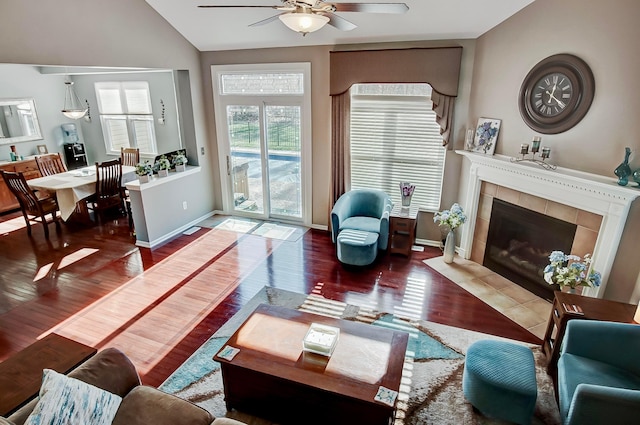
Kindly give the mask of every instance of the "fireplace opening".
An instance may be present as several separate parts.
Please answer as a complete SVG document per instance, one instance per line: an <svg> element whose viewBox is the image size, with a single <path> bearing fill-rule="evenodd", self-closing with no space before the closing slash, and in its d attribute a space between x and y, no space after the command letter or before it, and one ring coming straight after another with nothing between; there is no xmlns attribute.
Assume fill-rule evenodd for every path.
<svg viewBox="0 0 640 425"><path fill-rule="evenodd" d="M571 252L577 225L564 221L494 198L492 208L483 265L537 295L551 301L554 296L553 291L559 289L544 281L543 270L549 262L548 257L552 251L559 250L565 253Z"/></svg>

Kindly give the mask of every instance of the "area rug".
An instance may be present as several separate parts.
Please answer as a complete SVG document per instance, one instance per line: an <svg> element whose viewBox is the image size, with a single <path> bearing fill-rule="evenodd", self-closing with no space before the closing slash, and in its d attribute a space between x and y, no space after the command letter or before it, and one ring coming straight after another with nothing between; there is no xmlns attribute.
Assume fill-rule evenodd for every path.
<svg viewBox="0 0 640 425"><path fill-rule="evenodd" d="M373 311L365 308L329 300L313 295L307 295L265 287L258 294L221 328L160 386L161 390L191 401L211 412L216 417L229 417L254 425L271 425L269 421L238 412L226 412L220 367L212 358L234 332L259 304L263 303L288 307L324 315L407 331L411 335L405 361L413 372L404 378L398 400L395 425L440 424L501 424L502 422L482 416L466 401L462 392L462 375L466 350L473 342L483 339L506 340L502 338L425 321L418 321L406 319L386 313ZM552 380L546 372L544 355L538 346L511 341L530 347L534 353L538 388L538 398L533 424L560 424L557 406L555 400Z"/></svg>

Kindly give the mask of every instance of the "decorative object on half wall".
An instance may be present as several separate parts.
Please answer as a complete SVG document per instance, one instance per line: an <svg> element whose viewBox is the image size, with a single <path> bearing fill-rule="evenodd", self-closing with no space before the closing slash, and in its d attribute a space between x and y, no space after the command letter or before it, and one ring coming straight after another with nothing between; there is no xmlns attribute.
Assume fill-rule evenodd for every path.
<svg viewBox="0 0 640 425"><path fill-rule="evenodd" d="M510 158L510 162L516 162L527 161L532 162L539 165L548 170L553 170L557 169L557 166L544 161L549 158L551 149L548 147L541 147L541 138L538 136L534 136L531 145L531 151L532 157L528 158L524 157L529 154L529 144L525 143L521 144L520 152L521 158ZM536 154L540 155L542 159L536 159ZM540 149L542 151L540 154Z"/></svg>
<svg viewBox="0 0 640 425"><path fill-rule="evenodd" d="M445 263L452 263L455 252L455 230L466 221L466 215L458 203L454 203L450 209L435 213L434 216L434 222L440 224L438 225L448 227L448 232L445 240L443 258Z"/></svg>
<svg viewBox="0 0 640 425"><path fill-rule="evenodd" d="M630 147L625 147L625 157L623 162L614 170L614 174L618 177L618 184L625 187L628 183L628 178L632 173L628 163L629 162L629 158L631 151Z"/></svg>
<svg viewBox="0 0 640 425"><path fill-rule="evenodd" d="M479 118L475 132L475 136L472 151L486 154L493 155L495 150L495 146L497 141L501 120L488 118Z"/></svg>
<svg viewBox="0 0 640 425"><path fill-rule="evenodd" d="M135 172L139 179L140 183L147 183L149 180L151 174L153 174L153 170L151 165L148 160L143 163L141 162L137 164L135 168Z"/></svg>
<svg viewBox="0 0 640 425"><path fill-rule="evenodd" d="M411 199L415 189L415 185L412 184L407 182L402 182L401 181L400 186L402 201L402 206L405 207L409 207L411 203Z"/></svg>

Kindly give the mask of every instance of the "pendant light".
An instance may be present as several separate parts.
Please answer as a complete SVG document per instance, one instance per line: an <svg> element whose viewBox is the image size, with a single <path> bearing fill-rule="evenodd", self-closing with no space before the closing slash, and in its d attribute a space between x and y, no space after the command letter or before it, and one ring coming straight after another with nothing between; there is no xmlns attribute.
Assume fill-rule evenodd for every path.
<svg viewBox="0 0 640 425"><path fill-rule="evenodd" d="M63 115L68 118L75 120L81 118L86 115L88 109L83 107L78 97L73 88L74 82L70 81L65 81L66 88L64 106L62 110Z"/></svg>

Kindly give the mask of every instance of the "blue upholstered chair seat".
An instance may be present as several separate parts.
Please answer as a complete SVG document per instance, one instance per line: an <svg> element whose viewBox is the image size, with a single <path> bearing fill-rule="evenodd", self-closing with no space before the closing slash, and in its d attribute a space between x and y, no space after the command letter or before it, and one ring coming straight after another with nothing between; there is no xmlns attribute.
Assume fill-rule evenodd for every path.
<svg viewBox="0 0 640 425"><path fill-rule="evenodd" d="M358 216L356 217L351 217L344 220L341 224L340 231L347 229L358 230L379 234L380 230L380 219L378 218L366 217Z"/></svg>
<svg viewBox="0 0 640 425"><path fill-rule="evenodd" d="M568 322L557 367L558 373L557 381L559 405L562 420L565 425L583 425L637 424L640 414L640 326L636 324L581 320L572 320Z"/></svg>
<svg viewBox="0 0 640 425"><path fill-rule="evenodd" d="M463 376L463 392L468 401L476 408L485 415L515 423L525 425L531 424L537 397L535 365L533 353L528 347L503 341L481 340L471 345L467 351Z"/></svg>
<svg viewBox="0 0 640 425"><path fill-rule="evenodd" d="M378 250L387 250L389 234L389 215L393 205L390 198L384 191L373 189L354 189L343 194L336 202L331 213L331 229L333 242L337 244L337 251L338 259L345 264L358 265L367 265L374 261ZM350 236L340 243L338 239L342 231L356 231L372 234L366 237L370 242L374 236L377 243L373 245L367 243L355 244L349 241L355 238ZM364 238L364 234L354 239Z"/></svg>

